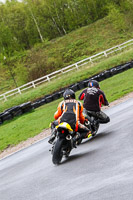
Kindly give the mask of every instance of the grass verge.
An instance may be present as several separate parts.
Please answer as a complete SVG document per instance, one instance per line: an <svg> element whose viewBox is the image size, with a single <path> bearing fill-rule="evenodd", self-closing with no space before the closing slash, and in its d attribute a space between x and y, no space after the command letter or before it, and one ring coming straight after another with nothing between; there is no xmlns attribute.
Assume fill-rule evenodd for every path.
<svg viewBox="0 0 133 200"><path fill-rule="evenodd" d="M54 120L53 115L57 108L58 104L62 99L60 99L55 101L38 108L31 112L21 116L13 119L13 120L5 122L1 127L0 125L0 151L4 150L5 149L10 146L13 146L25 140L38 134L44 129L49 127L49 123ZM101 88L105 93L109 102L111 102L133 91L133 69L124 72L101 82ZM78 91L76 94L77 98L81 91Z"/></svg>
<svg viewBox="0 0 133 200"><path fill-rule="evenodd" d="M11 97L5 102L1 102L0 107L0 112L3 112L4 110L16 105L29 101L33 101L38 98L42 97L47 94L53 93L55 91L59 90L59 89L69 85L85 79L94 75L100 72L115 66L129 61L132 60L133 56L133 49L129 49L117 55L113 55L110 57L96 63L92 64L88 64L83 66L75 73L75 71L70 71L72 72L62 75L60 79L59 77L53 80L49 83L45 83L41 85L35 89L30 89L32 90L27 91L21 95L16 95L18 96Z"/></svg>

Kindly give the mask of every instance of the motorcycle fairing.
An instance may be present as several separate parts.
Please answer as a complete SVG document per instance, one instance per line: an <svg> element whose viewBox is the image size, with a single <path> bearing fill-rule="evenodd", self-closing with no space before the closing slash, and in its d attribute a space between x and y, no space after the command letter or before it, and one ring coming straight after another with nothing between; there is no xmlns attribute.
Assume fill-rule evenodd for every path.
<svg viewBox="0 0 133 200"><path fill-rule="evenodd" d="M73 132L73 130L69 124L65 122L64 122L60 123L60 124L56 126L57 130L60 128L66 129L70 132Z"/></svg>

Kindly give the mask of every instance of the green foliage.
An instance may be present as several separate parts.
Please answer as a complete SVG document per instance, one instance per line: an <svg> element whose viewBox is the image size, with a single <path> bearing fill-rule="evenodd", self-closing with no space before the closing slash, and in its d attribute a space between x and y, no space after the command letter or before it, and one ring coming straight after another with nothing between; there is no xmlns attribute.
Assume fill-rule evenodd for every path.
<svg viewBox="0 0 133 200"><path fill-rule="evenodd" d="M115 24L117 17L120 22L119 26L123 26L122 19L124 14L127 9L128 13L132 13L132 9L130 9L132 1L125 0L121 1L105 0L100 1L98 0L41 0L36 1L26 0L21 2L17 1L7 1L3 4L0 4L0 40L1 48L5 50L7 55L13 55L15 51L26 49L30 49L32 47L37 43L41 43L46 39L51 40L51 39L66 35L72 31L84 26L88 25L108 15L108 12Z"/></svg>
<svg viewBox="0 0 133 200"><path fill-rule="evenodd" d="M133 17L132 10L133 6L131 0L101 0L103 1L95 0L43 0L34 1L28 0L23 2L15 1L8 1L4 4L0 4L0 61L6 69L9 77L4 79L8 83L2 83L9 86L4 89L0 87L0 92L7 91L11 88L14 89L15 85L14 81L9 81L13 78L10 72L12 72L18 86L38 78L88 57L132 38L133 34ZM3 60L5 56L7 60Z"/></svg>
<svg viewBox="0 0 133 200"><path fill-rule="evenodd" d="M120 8L113 5L111 5L107 8L109 8L109 13L108 17L111 21L115 28L119 30L119 31L123 31L125 32L128 27L126 23L126 22L125 18L124 13L121 12Z"/></svg>
<svg viewBox="0 0 133 200"><path fill-rule="evenodd" d="M15 74L16 80L18 84L18 86L21 85L25 84L26 81L27 83L27 73L28 73L26 68L21 64L20 63L16 63L16 66L14 72L15 70Z"/></svg>

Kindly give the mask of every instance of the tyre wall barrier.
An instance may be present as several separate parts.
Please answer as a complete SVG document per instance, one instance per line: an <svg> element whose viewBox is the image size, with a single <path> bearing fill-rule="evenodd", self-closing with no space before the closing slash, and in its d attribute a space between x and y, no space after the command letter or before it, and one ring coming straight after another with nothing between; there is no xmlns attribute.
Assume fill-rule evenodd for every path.
<svg viewBox="0 0 133 200"><path fill-rule="evenodd" d="M28 103L24 103L20 105L20 108L24 114L25 113L31 111L33 108L32 104L30 103L32 102L26 102Z"/></svg>
<svg viewBox="0 0 133 200"><path fill-rule="evenodd" d="M71 89L75 92L79 90L78 85L78 83L75 84L69 87Z"/></svg>
<svg viewBox="0 0 133 200"><path fill-rule="evenodd" d="M0 114L0 125L5 121L10 120L17 116L19 116L32 110L33 109L35 109L45 104L49 103L62 97L64 92L66 88L66 87L61 90L52 94L48 95L46 95L42 98L39 99L34 102L27 102L17 106L11 107L13 108L8 109L1 113ZM110 69L104 71L89 78L71 85L70 84L69 88L76 92L77 91L85 88L88 86L88 82L91 80L95 80L99 81L99 82L111 77L115 75L125 71L131 68L133 68L133 61L126 63L122 65L119 65Z"/></svg>
<svg viewBox="0 0 133 200"><path fill-rule="evenodd" d="M7 111L2 113L1 114L0 116L2 123L7 120L11 120L13 118L10 112Z"/></svg>
<svg viewBox="0 0 133 200"><path fill-rule="evenodd" d="M0 125L3 123L1 117L0 118Z"/></svg>
<svg viewBox="0 0 133 200"><path fill-rule="evenodd" d="M22 115L23 112L22 111L20 107L21 106L15 106L11 108L5 111L7 111L13 116L11 117L15 117L21 115Z"/></svg>
<svg viewBox="0 0 133 200"><path fill-rule="evenodd" d="M60 96L58 92L56 94L55 92L52 96L52 99L55 100L59 99Z"/></svg>

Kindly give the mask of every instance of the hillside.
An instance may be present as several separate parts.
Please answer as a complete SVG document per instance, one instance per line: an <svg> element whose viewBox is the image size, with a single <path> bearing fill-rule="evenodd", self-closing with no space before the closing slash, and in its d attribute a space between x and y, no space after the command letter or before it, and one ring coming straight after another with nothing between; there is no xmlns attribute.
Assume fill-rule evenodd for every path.
<svg viewBox="0 0 133 200"><path fill-rule="evenodd" d="M130 21L130 27L129 24L128 15L123 17L120 13L116 13L115 18L113 13L104 18L97 21L96 22L78 29L62 37L57 38L50 41L46 41L42 44L39 44L30 50L25 51L17 53L9 59L5 59L4 64L0 64L0 72L1 76L0 81L0 94L23 84L27 82L35 79L56 70L87 57L95 54L109 48L133 38L133 25Z"/></svg>

